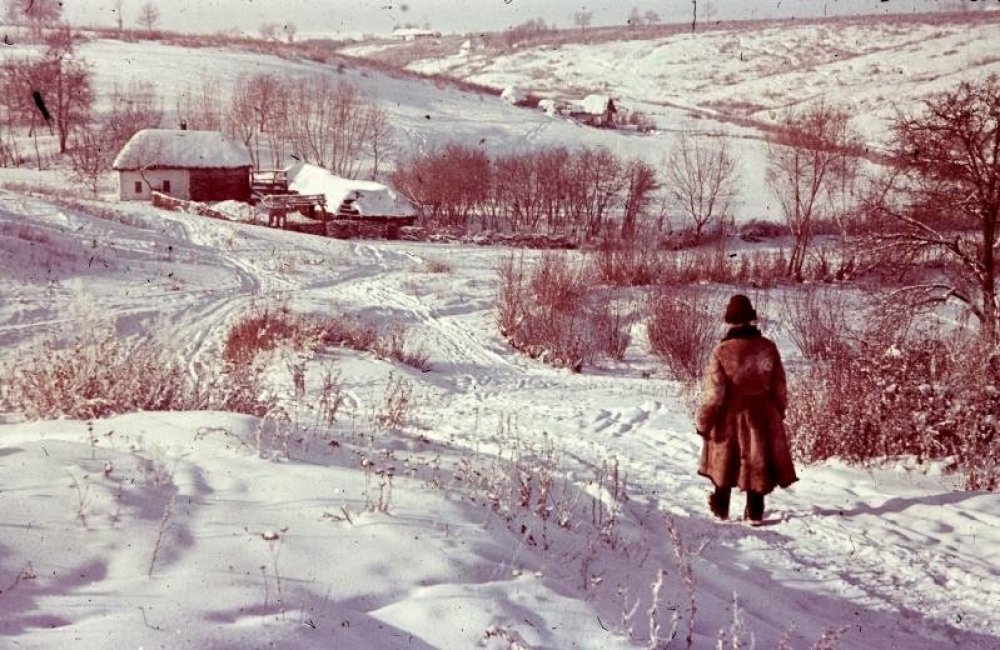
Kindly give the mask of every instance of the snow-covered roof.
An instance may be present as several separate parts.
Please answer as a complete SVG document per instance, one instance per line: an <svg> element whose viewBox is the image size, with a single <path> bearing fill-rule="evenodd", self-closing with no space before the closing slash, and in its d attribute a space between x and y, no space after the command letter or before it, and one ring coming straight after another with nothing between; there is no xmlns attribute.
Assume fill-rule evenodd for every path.
<svg viewBox="0 0 1000 650"><path fill-rule="evenodd" d="M591 94L587 96L581 101L577 105L581 110L589 114L596 115L602 114L607 110L609 103L613 99L606 95Z"/></svg>
<svg viewBox="0 0 1000 650"><path fill-rule="evenodd" d="M413 206L387 186L377 182L342 178L321 167L306 163L300 163L288 168L289 188L302 194L325 194L327 203L327 209L331 212L336 212L346 198L354 198L353 207L363 216L409 216L415 214Z"/></svg>
<svg viewBox="0 0 1000 650"><path fill-rule="evenodd" d="M434 36L435 32L426 29L414 28L401 28L393 30L392 35L395 37L411 38L416 37L425 37Z"/></svg>
<svg viewBox="0 0 1000 650"><path fill-rule="evenodd" d="M527 100L527 94L515 85L509 85L501 92L501 99L513 104L518 104Z"/></svg>
<svg viewBox="0 0 1000 650"><path fill-rule="evenodd" d="M252 167L252 160L246 148L230 140L219 131L199 131L167 129L146 129L136 133L121 150L113 162L113 170L161 169L210 169Z"/></svg>

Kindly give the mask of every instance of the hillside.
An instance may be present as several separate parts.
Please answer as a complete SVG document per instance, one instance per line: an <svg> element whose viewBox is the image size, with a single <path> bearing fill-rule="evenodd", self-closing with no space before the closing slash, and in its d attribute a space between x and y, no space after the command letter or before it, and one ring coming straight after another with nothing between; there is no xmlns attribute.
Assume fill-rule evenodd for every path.
<svg viewBox="0 0 1000 650"><path fill-rule="evenodd" d="M46 169L0 168L0 404L16 404L0 419L0 646L28 648L231 647L595 649L685 647L984 649L1000 647L1000 493L966 490L949 461L896 455L856 467L835 459L799 466L800 482L769 497L764 527L712 520L706 506L709 482L695 474L701 447L692 419L692 394L652 351L642 287L623 291L627 345L622 359L599 358L576 374L516 352L498 332L498 271L511 250L460 244L337 240L118 202L109 176L94 200L66 178L64 161ZM995 25L953 26L931 39L928 27L872 27L885 42L861 46L873 33L856 24L841 34L815 26L584 45L413 64L489 84L524 83L538 92L570 93L604 82L653 114L662 127L650 135L592 129L502 102L496 97L347 60L340 66L235 50L98 39L79 46L92 69L99 106L114 85L153 79L167 109L193 84L223 89L242 73L320 74L349 81L372 95L390 116L399 153L453 140L499 153L547 145L599 145L656 163L683 131L702 138L717 127L730 139L743 171L739 219L774 215L763 181L764 141L758 127L733 123L744 114L731 105L745 89L754 121L775 108L836 86L844 97L869 86L889 103L997 64L980 62ZM781 302L797 288L747 286L792 374L806 367ZM882 51L905 52L913 63L888 63L906 71L864 82ZM736 287L699 282L704 293L723 301ZM935 80L912 81L933 64L944 66ZM239 344L263 353L241 361ZM739 76L731 88L716 81L725 73ZM801 51L817 51L807 70ZM525 251L528 266L543 254Z"/></svg>
<svg viewBox="0 0 1000 650"><path fill-rule="evenodd" d="M1000 33L1000 12L980 13L774 22L726 23L692 34L678 29L618 30L624 37L617 41L597 29L592 43L585 34L536 38L511 47L496 45L466 52L421 52L422 44L365 45L344 49L344 53L404 62L408 69L454 77L498 88L514 85L543 96L578 97L590 92L609 92L632 104L689 108L708 118L770 123L781 109L823 101L845 104L857 114L855 124L874 145L886 137L887 122L897 108L911 109L923 95L951 87L959 81L1000 72L1000 59L995 52ZM644 38L644 32L668 33ZM674 128L669 120L660 126Z"/></svg>
<svg viewBox="0 0 1000 650"><path fill-rule="evenodd" d="M268 306L321 317L350 313L404 325L429 355L426 373L350 350L328 349L315 358L281 347L267 371L287 419L220 413L146 413L86 421L54 421L0 426L0 510L4 523L0 635L21 647L155 645L222 648L249 642L327 648L331 642L390 649L406 638L413 647L645 648L657 570L667 570L656 619L666 635L676 610L682 640L690 614L683 572L691 565L696 607L694 647L707 647L722 629L771 648L783 637L795 647L808 647L825 633L844 628L840 648L988 648L997 642L998 495L952 491L956 479L904 459L864 471L833 462L801 468L801 483L769 500L769 526L756 529L710 522L705 510L705 481L693 474L699 448L679 385L663 377L637 330L624 366L574 375L522 357L505 345L494 328L494 267L505 251L451 245L342 242L131 206L101 217L5 192L0 195L0 242L9 297L0 308L6 360L35 357L38 337L85 332L152 333L181 362L216 364L224 333L236 320ZM553 478L551 504L567 517L564 529L518 506L516 471ZM323 425L324 375L337 376L343 401L336 421ZM390 425L382 416L400 378L409 389L404 419ZM295 397L290 371L302 363L306 393ZM669 520L683 546L679 560L664 526ZM780 334L782 321L772 317L767 331ZM387 495L382 471L395 467Z"/></svg>

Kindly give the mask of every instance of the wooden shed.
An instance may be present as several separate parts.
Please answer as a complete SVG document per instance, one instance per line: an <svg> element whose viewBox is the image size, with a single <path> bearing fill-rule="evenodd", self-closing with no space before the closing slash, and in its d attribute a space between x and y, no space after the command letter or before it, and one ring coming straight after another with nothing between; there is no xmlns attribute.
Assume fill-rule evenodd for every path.
<svg viewBox="0 0 1000 650"><path fill-rule="evenodd" d="M219 131L198 131L163 129L146 129L135 134L120 151L113 164L113 169L119 173L120 199L125 200L150 200L153 190L180 199L206 202L232 200L249 202L251 197L251 157L245 147L230 140Z"/></svg>

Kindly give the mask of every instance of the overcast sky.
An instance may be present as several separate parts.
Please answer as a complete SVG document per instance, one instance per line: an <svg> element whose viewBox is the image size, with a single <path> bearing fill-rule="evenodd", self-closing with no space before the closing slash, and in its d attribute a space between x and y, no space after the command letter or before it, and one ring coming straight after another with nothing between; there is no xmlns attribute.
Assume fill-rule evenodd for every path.
<svg viewBox="0 0 1000 650"><path fill-rule="evenodd" d="M171 30L193 32L213 32L234 27L255 34L263 22L294 23L301 34L384 33L399 24L412 23L442 31L498 31L536 17L561 26L571 26L573 13L584 9L593 12L593 24L624 24L632 8L656 11L665 22L685 22L690 18L691 0L589 0L325 0L151 0L161 12L160 26ZM785 17L804 17L836 14L934 11L945 5L955 6L963 0L713 0L700 0L700 6L712 5L718 18ZM114 24L114 0L64 0L66 16L73 24ZM146 0L124 0L124 20L127 25L134 25L139 9ZM981 7L990 0L964 0Z"/></svg>

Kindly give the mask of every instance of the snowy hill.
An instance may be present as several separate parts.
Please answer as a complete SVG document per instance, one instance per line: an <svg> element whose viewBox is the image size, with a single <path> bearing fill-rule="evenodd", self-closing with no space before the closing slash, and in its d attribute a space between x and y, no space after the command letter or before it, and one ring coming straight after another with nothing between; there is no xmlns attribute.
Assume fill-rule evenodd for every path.
<svg viewBox="0 0 1000 650"><path fill-rule="evenodd" d="M518 47L511 50L472 50L438 58L421 59L416 49L407 68L455 77L497 88L513 85L541 95L571 97L593 92L605 92L641 105L697 108L705 117L746 118L767 123L783 108L822 101L846 104L857 113L856 126L875 143L885 136L886 120L894 115L895 108L910 108L923 95L954 86L958 81L1000 72L996 46L1000 36L1000 13L974 15L843 18L835 20L753 24L728 23L722 29L705 28L698 34L678 33L656 39L626 32L624 40L575 43ZM343 52L378 58L381 50L392 50L398 59L406 45L348 47Z"/></svg>
<svg viewBox="0 0 1000 650"><path fill-rule="evenodd" d="M706 518L705 482L694 474L699 445L677 385L661 378L569 374L521 357L504 345L494 327L493 270L503 250L423 244L344 242L132 206L104 219L4 192L0 197L0 230L8 298L0 308L5 360L34 353L28 343L43 334L79 330L79 323L108 323L121 334L156 331L180 359L212 362L227 326L264 302L315 315L355 312L401 322L429 354L430 371L421 372L361 353L334 350L300 361L292 349L276 356L269 372L288 418L273 419L221 413L146 413L89 421L56 421L0 426L0 516L4 522L0 636L23 647L155 645L213 647L266 643L319 647L340 643L358 647L477 647L591 648L644 647L652 618L666 638L676 611L679 639L686 637L690 612L684 567L691 567L697 612L692 630L695 647L708 647L722 629L771 648L783 637L794 647L808 647L826 632L844 628L840 648L988 648L1000 641L996 622L1000 495L951 491L955 480L907 463L866 471L831 463L801 470L801 483L769 500L771 527L720 526ZM518 478L548 476L559 515L548 522L519 505ZM327 425L317 410L325 374L332 369L342 378L343 404L337 420ZM377 424L400 377L411 390L406 419L397 427ZM306 394L294 399L289 368L302 363ZM670 521L682 549L678 560L665 523ZM428 272L434 260L446 261L450 272ZM640 345L630 353L633 363L649 355ZM660 567L668 572L662 588L655 588ZM741 608L734 628L733 596Z"/></svg>
<svg viewBox="0 0 1000 650"><path fill-rule="evenodd" d="M226 333L239 320L268 309L323 320L351 316L406 328L408 342L426 354L425 368L406 365L386 354L327 345L279 345L259 367L269 407L265 415L213 410L143 411L117 416L51 416L33 423L6 412L0 419L0 647L75 647L624 648L696 647L782 647L903 648L995 648L1000 646L1000 494L963 491L942 465L901 458L863 469L831 461L798 469L802 481L768 499L768 526L718 524L706 512L707 482L694 474L700 448L691 418L689 396L660 369L638 324L623 364L577 375L513 352L496 330L496 267L509 251L474 246L337 240L160 210L147 205L64 199L61 171L0 171L0 179L55 186L57 197L0 189L0 391L12 391L10 370L55 360L52 338L141 343L186 378L220 365ZM765 109L831 86L826 66L780 73L812 33L827 59L851 37L791 30L783 60L780 32L747 35L730 57L745 47L768 74L722 88L715 77L741 67L715 61L723 36L605 45L576 54L551 51L551 92L563 93L577 80L620 79L621 92L653 113L664 127L648 137L593 129L506 104L498 98L349 64L344 69L243 52L94 40L79 51L93 65L98 96L134 77L155 80L167 108L190 83L228 83L242 73L327 74L348 80L374 95L389 113L401 150L454 139L504 152L544 144L599 145L656 162L681 130L724 127L741 157L744 216L766 216L770 199L762 192L763 142L756 128L690 117L685 106L716 110L745 91ZM925 61L978 60L993 25L941 35L961 53L933 56L938 40L883 28L884 47L910 48ZM541 54L534 51L491 62L432 63L490 83L550 78ZM766 329L793 358L785 322L769 316ZM931 86L878 83L888 99ZM684 75L649 72L676 59ZM597 65L632 56L636 70ZM86 358L99 370L113 361L110 354ZM843 93L861 88L862 66ZM87 402L100 413L100 394Z"/></svg>

